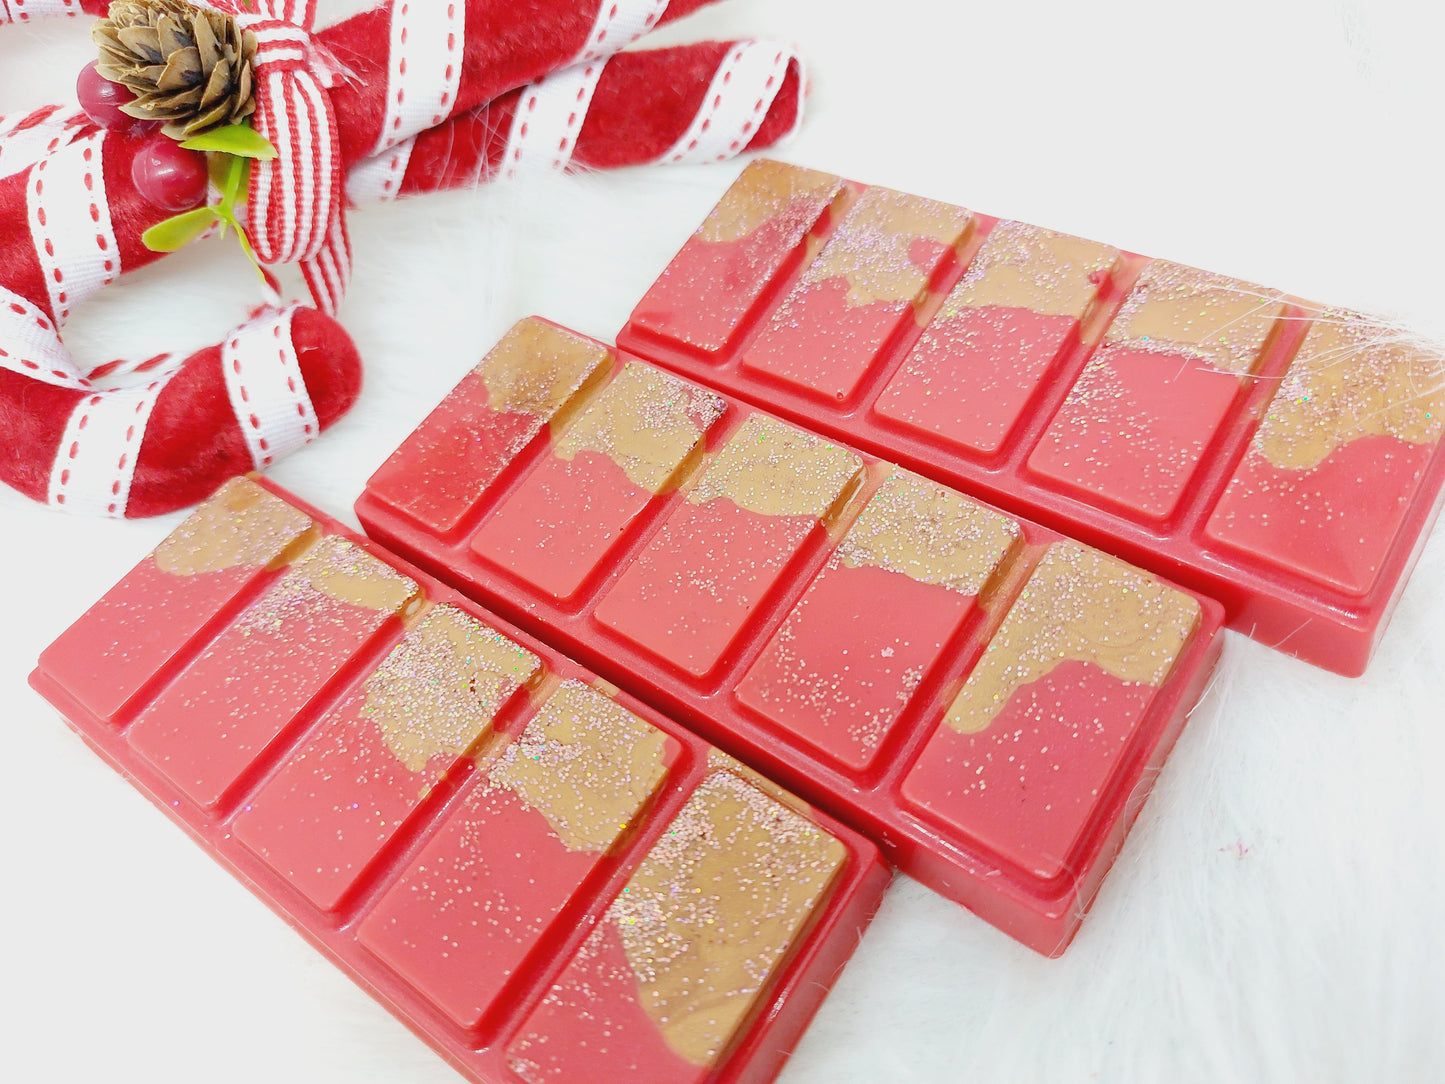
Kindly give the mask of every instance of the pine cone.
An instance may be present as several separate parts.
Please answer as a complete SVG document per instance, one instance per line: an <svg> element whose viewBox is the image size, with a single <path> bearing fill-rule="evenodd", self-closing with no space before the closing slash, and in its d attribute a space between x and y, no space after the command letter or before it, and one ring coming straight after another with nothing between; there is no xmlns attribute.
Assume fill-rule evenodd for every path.
<svg viewBox="0 0 1445 1084"><path fill-rule="evenodd" d="M99 74L132 90L137 100L121 107L129 115L144 120L163 121L165 135L185 140L213 128L238 122L254 113L253 68L257 45L253 32L243 31L229 15L176 0L113 0L108 17L97 24L91 34L100 51Z"/></svg>

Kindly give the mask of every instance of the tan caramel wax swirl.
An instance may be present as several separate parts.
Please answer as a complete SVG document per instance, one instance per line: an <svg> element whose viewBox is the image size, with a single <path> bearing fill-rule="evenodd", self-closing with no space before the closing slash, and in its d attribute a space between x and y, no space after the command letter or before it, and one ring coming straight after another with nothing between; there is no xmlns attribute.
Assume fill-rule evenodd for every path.
<svg viewBox="0 0 1445 1084"><path fill-rule="evenodd" d="M546 419L556 414L588 379L610 360L607 350L599 344L536 319L528 318L515 324L476 369L487 390L489 406L494 410L526 413Z"/></svg>
<svg viewBox="0 0 1445 1084"><path fill-rule="evenodd" d="M1041 679L1066 660L1088 663L1125 682L1158 686L1164 681L1200 619L1200 607L1194 598L1167 586L1131 566L1073 542L1059 542L1049 548L947 714L946 723L963 734L983 731L1019 688Z"/></svg>
<svg viewBox="0 0 1445 1084"><path fill-rule="evenodd" d="M1408 443L1425 444L1439 440L1445 425L1445 358L1407 340L1399 333L1360 314L1328 309L1317 318L1283 380L1256 435L1255 446L1276 468L1305 470L1320 465L1337 447L1366 436L1389 436Z"/></svg>
<svg viewBox="0 0 1445 1084"><path fill-rule="evenodd" d="M510 789L545 818L564 845L571 851L606 852L630 825L665 777L667 736L608 697L575 680L567 680L546 701L521 735L489 769L490 784Z"/></svg>
<svg viewBox="0 0 1445 1084"><path fill-rule="evenodd" d="M438 606L427 613L365 681L363 715L377 724L391 752L412 772L421 772L435 755L454 757L465 754L490 727L493 716L510 693L533 678L540 665L536 656L475 619L450 606Z"/></svg>
<svg viewBox="0 0 1445 1084"><path fill-rule="evenodd" d="M965 308L989 306L1022 308L1044 314L1081 318L1097 293L1097 285L1120 257L1119 249L1016 221L1002 221L995 226L943 308L939 317L955 316Z"/></svg>
<svg viewBox="0 0 1445 1084"><path fill-rule="evenodd" d="M634 484L653 493L659 493L708 428L721 415L725 404L721 398L646 364L630 361L553 445L556 456L568 461L584 450L603 454L619 465Z"/></svg>
<svg viewBox="0 0 1445 1084"><path fill-rule="evenodd" d="M1157 260L1147 265L1106 334L1107 343L1184 354L1231 373L1244 374L1252 371L1276 318L1283 312L1283 296L1277 291L1167 261Z"/></svg>
<svg viewBox="0 0 1445 1084"><path fill-rule="evenodd" d="M753 415L735 432L688 493L687 499L699 505L723 496L745 509L762 515L797 515L821 518L863 469L860 458L842 447L757 413Z"/></svg>
<svg viewBox="0 0 1445 1084"><path fill-rule="evenodd" d="M697 232L700 239L713 243L734 242L753 232L770 219L786 212L794 199L830 200L844 187L840 177L761 158L749 164L709 214Z"/></svg>
<svg viewBox="0 0 1445 1084"><path fill-rule="evenodd" d="M398 613L419 593L415 583L343 537L328 536L315 543L236 623L243 630L264 626L289 629L300 639L296 649L305 650L304 638L326 635L326 625L347 620L326 602L338 602L383 613Z"/></svg>
<svg viewBox="0 0 1445 1084"><path fill-rule="evenodd" d="M654 1021L671 1049L694 1065L712 1065L720 1058L771 976L818 907L846 857L844 846L810 821L730 773L719 770L700 785L609 910L607 918L616 925L639 986L639 1003Z"/></svg>
<svg viewBox="0 0 1445 1084"><path fill-rule="evenodd" d="M968 229L973 215L964 209L883 188L869 188L855 204L804 276L805 283L820 283L839 276L849 282L849 305L864 305L879 301L911 301L925 287L930 268L920 266L911 259L911 251L918 240L931 240L950 247L958 243Z"/></svg>
<svg viewBox="0 0 1445 1084"><path fill-rule="evenodd" d="M156 548L153 555L156 565L165 572L183 576L222 571L235 566L265 566L314 525L309 517L247 478L232 479L200 506Z"/></svg>
<svg viewBox="0 0 1445 1084"><path fill-rule="evenodd" d="M885 481L837 549L838 560L849 566L871 566L901 573L919 582L938 585L968 595L978 595L1021 535L1018 523L949 489L897 468Z"/></svg>

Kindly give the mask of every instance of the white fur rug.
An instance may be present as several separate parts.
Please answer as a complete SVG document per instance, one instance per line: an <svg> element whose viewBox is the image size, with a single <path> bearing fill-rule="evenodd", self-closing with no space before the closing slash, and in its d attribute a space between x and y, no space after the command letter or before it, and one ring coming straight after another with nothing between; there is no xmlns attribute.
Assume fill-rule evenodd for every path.
<svg viewBox="0 0 1445 1084"><path fill-rule="evenodd" d="M1192 720L1074 948L1058 962L1039 958L920 886L901 879L784 1075L788 1084L1064 1081L1425 1081L1445 1074L1445 537L1438 533L1424 555L1367 677L1340 680L1231 635L1220 676ZM812 113L785 158L1397 317L1427 332L1445 333L1445 202L1441 198L1444 15L1425 0L1259 0L985 3L734 0L666 32L669 39L757 34L797 39L814 66ZM81 522L2 493L0 695L5 743L0 762L0 968L9 1007L0 1014L0 1079L17 1082L447 1084L455 1074L276 919L85 748L23 684L36 654L176 522ZM326 437L275 470L277 480L343 519L369 473L514 318L534 312L607 338L738 168L652 169L425 199L353 216L359 271L344 317L367 361L367 389L355 412ZM96 360L214 341L255 298L239 255L203 245L118 288L80 314L67 337L77 354ZM0 113L62 98L88 53L83 25L0 29ZM331 16L365 6L358 0L332 0Z"/></svg>

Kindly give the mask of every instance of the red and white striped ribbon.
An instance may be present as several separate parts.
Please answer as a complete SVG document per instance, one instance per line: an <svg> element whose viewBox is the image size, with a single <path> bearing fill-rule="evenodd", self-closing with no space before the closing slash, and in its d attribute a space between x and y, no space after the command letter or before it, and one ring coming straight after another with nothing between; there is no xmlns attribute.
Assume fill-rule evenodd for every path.
<svg viewBox="0 0 1445 1084"><path fill-rule="evenodd" d="M602 60L582 63L555 73L523 90L517 105L503 158L502 173L508 178L539 170L563 170L570 163L598 81L606 65Z"/></svg>
<svg viewBox="0 0 1445 1084"><path fill-rule="evenodd" d="M209 0L209 5L234 17L257 37L255 129L276 147L277 158L253 163L248 204L252 243L263 264L300 263L318 308L334 316L350 278L350 247L345 233L343 188L337 124L328 89L337 76L337 67L312 38L316 0Z"/></svg>

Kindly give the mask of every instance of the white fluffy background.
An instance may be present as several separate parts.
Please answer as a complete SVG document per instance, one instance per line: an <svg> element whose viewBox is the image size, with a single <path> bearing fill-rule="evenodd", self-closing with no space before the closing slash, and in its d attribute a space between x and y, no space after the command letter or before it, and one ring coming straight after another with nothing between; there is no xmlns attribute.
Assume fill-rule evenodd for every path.
<svg viewBox="0 0 1445 1084"><path fill-rule="evenodd" d="M1074 948L1058 962L1039 958L920 886L901 879L783 1076L788 1084L979 1081L1420 1081L1445 1077L1445 709L1445 536L1426 551L1367 677L1340 680L1231 635L1219 677L1193 718ZM766 34L800 41L814 67L809 121L784 158L1124 245L1444 331L1441 13L1425 0L1266 0L968 3L734 0L666 32L669 38ZM301 941L84 747L23 683L37 652L175 524L72 521L1 492L4 604L0 638L0 977L0 1079L19 1082L447 1083L456 1075ZM353 216L359 268L344 318L365 356L368 385L357 410L323 440L276 469L276 479L343 519L370 472L514 318L535 312L608 338L737 168L655 169L425 199ZM79 313L68 338L90 361L216 340L254 299L238 254L207 245L137 277ZM84 27L65 23L0 29L0 113L62 99L87 52ZM359 9L359 0L333 0L328 17Z"/></svg>

